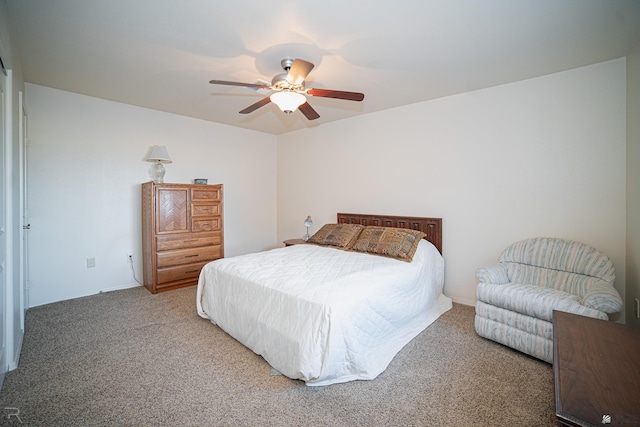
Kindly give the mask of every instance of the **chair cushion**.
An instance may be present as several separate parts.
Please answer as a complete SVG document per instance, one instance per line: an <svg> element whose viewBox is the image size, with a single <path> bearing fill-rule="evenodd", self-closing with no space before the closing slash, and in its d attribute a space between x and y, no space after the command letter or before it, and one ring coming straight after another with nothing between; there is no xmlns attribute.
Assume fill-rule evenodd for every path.
<svg viewBox="0 0 640 427"><path fill-rule="evenodd" d="M477 287L477 296L478 300L488 304L551 322L553 310L559 310L601 319L608 320L608 316L604 313L581 305L578 296L554 289L541 287L533 285L515 284L498 285L487 283L480 283Z"/></svg>
<svg viewBox="0 0 640 427"><path fill-rule="evenodd" d="M584 298L589 288L596 283L604 283L616 292L612 285L596 277L566 271L562 271L536 266L512 263L506 263L505 266L508 272L509 281L513 283L524 284L531 284L542 287L552 288L578 296L580 299Z"/></svg>

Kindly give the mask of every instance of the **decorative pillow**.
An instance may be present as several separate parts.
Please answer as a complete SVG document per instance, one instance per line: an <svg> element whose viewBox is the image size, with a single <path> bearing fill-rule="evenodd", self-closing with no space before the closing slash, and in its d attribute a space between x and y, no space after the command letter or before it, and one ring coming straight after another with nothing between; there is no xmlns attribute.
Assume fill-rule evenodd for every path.
<svg viewBox="0 0 640 427"><path fill-rule="evenodd" d="M407 262L411 262L414 254L420 241L426 234L415 230L396 228L367 226L360 234L350 250L395 258Z"/></svg>
<svg viewBox="0 0 640 427"><path fill-rule="evenodd" d="M311 236L307 242L319 245L331 246L342 249L348 249L365 227L358 224L325 224L325 225L312 236Z"/></svg>

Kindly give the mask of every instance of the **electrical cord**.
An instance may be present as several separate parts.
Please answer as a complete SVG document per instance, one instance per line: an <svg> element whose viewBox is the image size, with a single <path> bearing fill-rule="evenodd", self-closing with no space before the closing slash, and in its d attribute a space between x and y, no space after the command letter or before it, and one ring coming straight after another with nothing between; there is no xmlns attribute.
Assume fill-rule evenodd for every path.
<svg viewBox="0 0 640 427"><path fill-rule="evenodd" d="M136 277L133 260L133 256L131 256L131 262L130 262L132 273L133 278L138 284L143 285L143 283L139 281Z"/></svg>

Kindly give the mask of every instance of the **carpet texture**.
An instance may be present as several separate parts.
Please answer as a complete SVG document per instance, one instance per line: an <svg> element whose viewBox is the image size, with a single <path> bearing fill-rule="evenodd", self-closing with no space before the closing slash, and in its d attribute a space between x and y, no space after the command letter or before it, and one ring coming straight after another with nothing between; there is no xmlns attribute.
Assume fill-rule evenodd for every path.
<svg viewBox="0 0 640 427"><path fill-rule="evenodd" d="M457 304L401 350L384 372L373 381L357 381L323 387L307 387L302 382L275 375L265 361L195 312L195 286L154 295L139 287L35 307L27 311L23 347L18 369L7 373L0 396L0 408L17 408L22 424L6 409L1 414L0 425L45 426L455 426L487 426L492 425L555 426L552 366L477 336L473 327L474 308Z"/></svg>

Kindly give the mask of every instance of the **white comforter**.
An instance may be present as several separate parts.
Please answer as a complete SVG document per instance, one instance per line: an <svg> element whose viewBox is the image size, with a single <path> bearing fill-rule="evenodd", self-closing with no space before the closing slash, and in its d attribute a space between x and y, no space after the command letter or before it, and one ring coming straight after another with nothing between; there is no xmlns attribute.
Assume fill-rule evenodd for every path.
<svg viewBox="0 0 640 427"><path fill-rule="evenodd" d="M372 379L384 371L395 355L412 339L452 306L451 300L443 294L444 261L435 247L423 239L411 263L373 255L356 253L313 245L299 245L217 260L205 266L200 275L197 293L197 309L199 315L210 320L266 360L274 369L291 378L305 381L307 385L325 385L359 379Z"/></svg>

